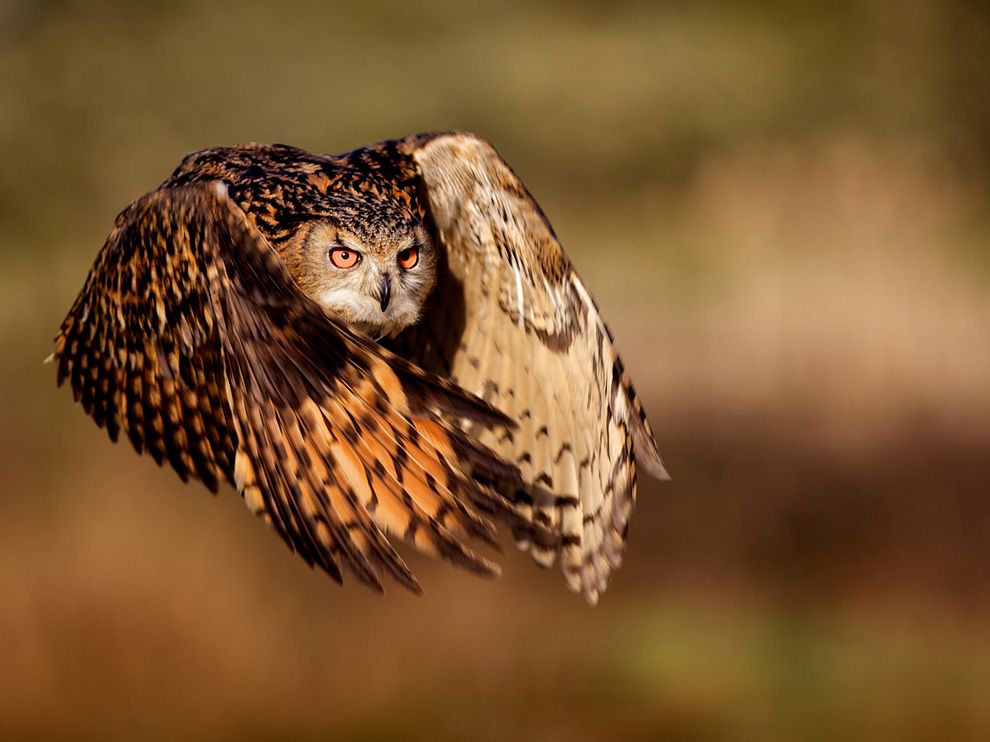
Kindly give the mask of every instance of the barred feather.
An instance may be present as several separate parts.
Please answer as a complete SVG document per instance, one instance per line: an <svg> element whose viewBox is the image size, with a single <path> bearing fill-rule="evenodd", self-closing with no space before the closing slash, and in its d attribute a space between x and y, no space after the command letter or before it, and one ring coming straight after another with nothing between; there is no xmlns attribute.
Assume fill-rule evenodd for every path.
<svg viewBox="0 0 990 742"><path fill-rule="evenodd" d="M398 343L411 357L485 399L518 423L518 430L492 430L469 424L467 429L507 460L518 465L524 484L500 482L501 491L515 500L518 516L552 534L551 538L535 537L532 529L517 529L517 541L540 565L549 566L558 556L567 585L595 604L621 560L636 495L636 460L659 478L667 478L649 423L617 354L604 320L567 258L542 212L515 174L488 143L469 134L410 136L397 147L416 163L438 240L446 249L447 273L441 278L422 325L409 331ZM468 318L462 330L445 324L450 316Z"/></svg>
<svg viewBox="0 0 990 742"><path fill-rule="evenodd" d="M262 517L308 562L340 580L341 566L378 591L384 572L415 591L421 586L385 537L386 531L478 573L493 574L497 567L465 544L471 537L493 540L493 526L474 510L509 513L512 505L468 476L471 468L510 478L515 470L440 420L436 411L444 409L486 425L511 425L500 413L446 381L434 378L332 320L296 287L274 250L219 183L166 187L142 198L121 214L54 344L59 383L68 380L87 413L115 439L122 428L138 452L147 451L160 463L167 461L184 480L195 476L215 491L221 479L234 483L251 509Z"/></svg>
<svg viewBox="0 0 990 742"><path fill-rule="evenodd" d="M663 480L667 477L652 431L599 310L525 186L487 142L467 133L417 135L337 155L319 155L283 145L245 145L203 150L188 156L165 183L121 213L54 343L58 382L68 381L78 402L115 441L122 430L136 449L172 467L183 480L198 478L214 493L224 480L306 561L341 581L344 569L378 591L386 574L414 591L422 588L387 538L392 535L477 573L494 574L498 567L468 546L473 539L495 544L494 519L508 523L518 544L545 568L558 561L567 585L595 604L621 562L636 495L636 464ZM316 225L342 224L374 246L376 229L393 229L436 247L435 275L426 275L419 303L437 280L420 322L394 341L395 354L324 313L317 301L321 276L298 251Z"/></svg>

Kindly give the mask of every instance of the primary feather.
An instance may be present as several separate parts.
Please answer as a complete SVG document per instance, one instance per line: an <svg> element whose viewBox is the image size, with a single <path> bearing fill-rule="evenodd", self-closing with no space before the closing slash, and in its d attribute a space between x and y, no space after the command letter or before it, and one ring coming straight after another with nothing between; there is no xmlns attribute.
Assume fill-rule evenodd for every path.
<svg viewBox="0 0 990 742"><path fill-rule="evenodd" d="M523 485L508 482L497 485L524 508L532 521L553 535L548 542L527 531L517 532L517 542L546 567L559 555L566 583L594 604L621 560L636 495L636 460L658 478L667 478L649 423L615 349L610 332L584 284L574 270L542 211L515 174L487 142L468 134L439 134L408 138L398 145L415 163L424 183L432 219L449 269L442 275L423 322L410 330L405 348L418 360L480 396L518 423L517 431L472 428L478 438L520 468ZM461 332L444 326L460 315L466 319Z"/></svg>
<svg viewBox="0 0 990 742"><path fill-rule="evenodd" d="M493 574L498 568L467 545L473 537L494 544L493 516L510 524L518 542L546 567L559 555L567 584L595 603L621 558L636 491L636 460L656 476L666 476L651 430L598 309L567 259L545 217L517 177L486 142L468 134L431 134L373 145L344 155L316 155L292 147L255 145L205 150L189 156L159 189L137 200L120 215L54 343L59 384L67 380L88 414L116 440L122 430L137 449L216 490L222 479L234 484L249 506L307 561L340 581L343 567L379 591L385 572L414 591L420 585L387 539L390 534L479 573ZM349 252L345 268L331 266L326 255L341 246ZM394 354L371 339L398 334Z"/></svg>

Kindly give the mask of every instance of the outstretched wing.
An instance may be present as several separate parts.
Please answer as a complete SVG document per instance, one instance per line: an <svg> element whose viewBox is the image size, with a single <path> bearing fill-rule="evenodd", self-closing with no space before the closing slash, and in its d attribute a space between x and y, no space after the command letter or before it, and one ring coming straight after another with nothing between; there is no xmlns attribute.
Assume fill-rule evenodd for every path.
<svg viewBox="0 0 990 742"><path fill-rule="evenodd" d="M422 323L399 342L413 359L476 393L519 423L518 430L491 431L470 424L468 430L520 468L526 486L514 495L532 520L558 535L553 541L540 542L520 533L516 539L545 567L559 554L567 584L593 604L620 563L636 492L635 459L658 478L667 478L650 426L614 347L608 328L582 281L577 276L541 210L520 181L489 143L470 134L419 135L399 142L398 149L414 161L439 243L448 262Z"/></svg>
<svg viewBox="0 0 990 742"><path fill-rule="evenodd" d="M380 575L385 571L415 591L420 586L384 534L395 533L421 548L479 572L492 573L497 567L465 546L467 536L493 540L493 525L476 510L508 514L511 505L464 474L469 469L489 477L513 476L511 467L438 417L436 410L452 411L484 426L506 424L501 414L449 383L431 376L335 323L298 289L272 248L218 182L159 189L135 202L120 216L54 343L59 385L67 379L87 413L116 440L122 429L139 452L146 450L160 463L167 460L183 479L198 477L214 492L221 478L234 483L251 509L264 518L302 558L340 580L342 562L360 579L381 591Z"/></svg>

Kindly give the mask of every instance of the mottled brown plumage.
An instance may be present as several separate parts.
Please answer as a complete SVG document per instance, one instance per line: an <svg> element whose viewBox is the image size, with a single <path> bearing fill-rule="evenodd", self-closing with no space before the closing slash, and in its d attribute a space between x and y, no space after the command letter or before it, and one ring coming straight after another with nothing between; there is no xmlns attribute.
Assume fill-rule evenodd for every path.
<svg viewBox="0 0 990 742"><path fill-rule="evenodd" d="M247 503L305 559L340 580L341 565L377 589L383 572L415 590L419 584L385 537L389 533L480 573L497 569L465 543L474 536L493 543L492 516L508 522L520 543L546 566L559 554L568 585L594 603L620 561L636 491L635 458L656 476L666 476L648 424L598 311L537 206L516 176L486 142L468 134L431 134L374 145L345 155L327 156L279 145L209 149L190 155L160 188L136 201L121 214L55 341L59 384L68 378L78 401L114 441L122 429L136 448L216 490L221 479L235 484ZM328 251L341 250L361 267L324 265ZM391 337L387 349L369 337Z"/></svg>

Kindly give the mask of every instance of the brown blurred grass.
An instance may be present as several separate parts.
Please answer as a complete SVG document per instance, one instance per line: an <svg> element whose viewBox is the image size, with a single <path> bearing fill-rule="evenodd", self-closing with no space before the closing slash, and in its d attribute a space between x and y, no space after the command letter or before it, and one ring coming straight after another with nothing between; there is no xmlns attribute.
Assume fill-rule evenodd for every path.
<svg viewBox="0 0 990 742"><path fill-rule="evenodd" d="M7 3L0 6L0 344L0 482L4 516L0 525L0 738L66 738L657 739L985 739L990 731L988 706L990 489L990 214L988 202L987 14L969 3L912 2L894 5L865 1L838 4L720 3L462 6L435 2L404 6L262 5ZM107 440L52 384L50 342L117 210L164 178L185 151L255 138L335 151L421 129L470 128L492 139L540 200L607 315L657 429L674 483L644 482L627 562L601 605L592 611L507 547L504 578L488 583L411 556L429 591L421 600L392 591L382 600L311 574L226 491L217 501Z"/></svg>

